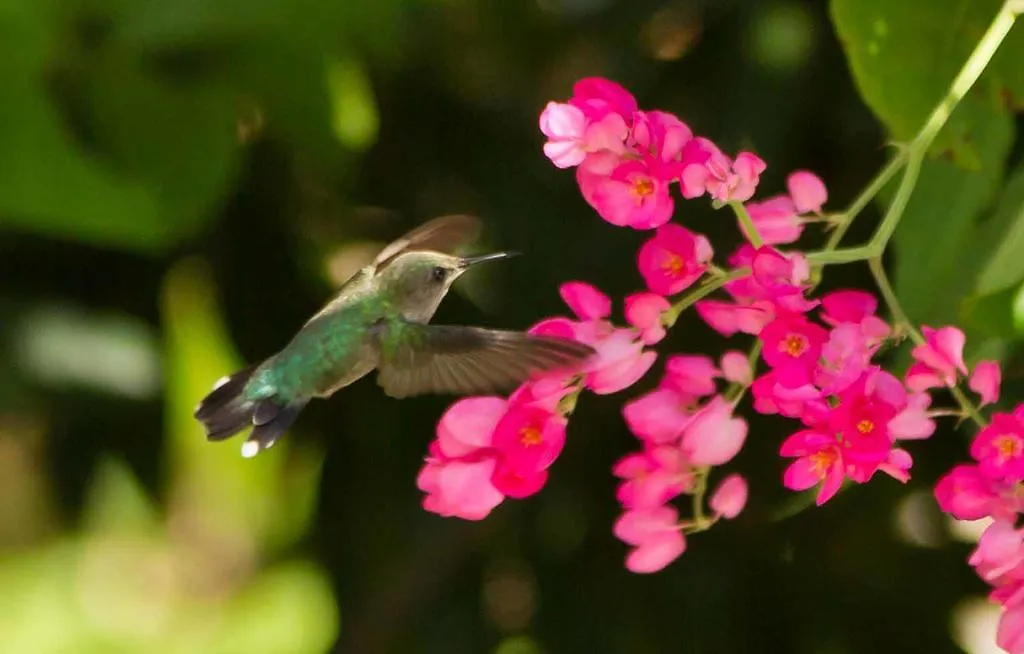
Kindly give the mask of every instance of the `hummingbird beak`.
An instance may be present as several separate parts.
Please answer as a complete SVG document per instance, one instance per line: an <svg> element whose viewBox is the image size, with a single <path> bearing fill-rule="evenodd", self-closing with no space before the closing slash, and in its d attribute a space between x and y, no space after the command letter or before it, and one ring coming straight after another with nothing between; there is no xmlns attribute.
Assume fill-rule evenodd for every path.
<svg viewBox="0 0 1024 654"><path fill-rule="evenodd" d="M460 259L460 266L463 270L480 263L505 259L519 256L520 252L506 251L468 257L464 257Z"/></svg>

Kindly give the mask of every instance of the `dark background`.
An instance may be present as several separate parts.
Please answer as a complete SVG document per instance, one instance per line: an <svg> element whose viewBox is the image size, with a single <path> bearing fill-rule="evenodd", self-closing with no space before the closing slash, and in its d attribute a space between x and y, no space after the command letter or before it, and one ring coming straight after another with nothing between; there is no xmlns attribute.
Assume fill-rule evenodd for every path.
<svg viewBox="0 0 1024 654"><path fill-rule="evenodd" d="M39 19L56 38L39 79L78 151L129 178L139 172L165 205L169 228L137 242L117 235L139 227L131 214L85 231L82 216L47 221L45 213L0 207L0 509L0 575L11 605L28 612L40 578L53 576L54 591L37 624L15 616L0 624L3 651L236 651L204 642L197 614L231 602L269 566L311 558L330 582L340 615L336 651L453 653L612 652L955 652L953 608L986 590L965 563L969 545L952 537L930 500L930 487L964 453L964 439L943 428L928 442L913 444L914 478L905 487L885 477L843 493L821 510L786 511L795 496L782 488L778 445L796 423L753 416L747 446L729 468L749 477L752 498L741 517L691 539L685 556L656 576L633 575L622 567L626 548L610 534L618 509L610 465L637 445L619 416L622 403L658 381L660 364L635 388L611 397L583 396L570 424L567 445L542 493L526 501L507 501L482 523L445 520L422 511L415 478L437 420L451 398L389 399L368 378L304 411L266 475L303 453L323 468L302 481L314 495L311 519L280 540L248 533L249 559L237 552L230 528L182 541L177 490L207 451L218 463L188 500L197 511L213 501L233 469L258 464L237 458L238 441L190 448L203 438L188 416L192 405L227 367L271 355L329 296L352 243L388 240L435 214L470 212L486 221L485 246L520 250L527 255L461 280L435 320L519 328L564 311L556 289L564 280L587 280L617 299L642 287L634 255L646 235L606 224L581 200L572 172L556 170L543 156L537 118L546 101L567 99L576 78L602 74L627 86L643 108L669 110L728 152L751 148L769 163L759 194L781 193L788 172L810 168L827 181L834 210L846 205L884 162L885 136L856 92L823 2L660 2L604 0L357 2L329 10L304 2L285 12L283 3L182 3L167 11L114 0L60 5ZM252 135L225 155L224 174L204 170L204 147L161 154L196 137L190 118L168 104L152 115L123 70L135 70L186 98L204 88L229 88ZM114 459L126 461L149 499L156 526L129 528L116 509L96 527L98 470ZM738 242L733 217L697 201L679 204L675 219L707 235L723 255ZM90 594L91 578L53 552L87 553L102 545L114 553L101 579L142 574L139 589ZM658 351L721 353L727 343L687 315ZM164 606L152 598L177 568L148 560L172 560L184 550L217 588L184 584ZM330 124L349 94L378 120L350 144L334 139ZM362 92L324 93L324 58L351 61L369 82ZM180 308L208 305L236 352L204 360L219 342L195 346L209 332ZM306 621L281 625L281 638L245 651L323 651L323 644L303 645ZM274 481L271 522L302 512L290 486ZM870 284L866 270L854 266L827 270L825 287ZM274 619L274 602L255 602L239 630ZM160 607L145 630L127 598L145 598ZM872 207L849 234L851 243L866 238L877 213ZM119 30L134 19L153 29L138 41ZM178 274L194 281L180 303L170 298ZM118 155L118 134L152 158ZM110 537L145 531L148 545L112 542ZM123 356L150 386L132 390ZM95 214L118 216L117 195ZM247 10L272 20L242 21Z"/></svg>

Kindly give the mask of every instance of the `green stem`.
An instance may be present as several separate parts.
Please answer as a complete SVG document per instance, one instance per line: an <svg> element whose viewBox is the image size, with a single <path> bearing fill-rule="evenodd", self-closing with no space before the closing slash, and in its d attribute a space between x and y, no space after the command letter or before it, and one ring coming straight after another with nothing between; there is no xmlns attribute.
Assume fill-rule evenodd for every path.
<svg viewBox="0 0 1024 654"><path fill-rule="evenodd" d="M887 165L855 200L847 211L844 220L831 236L822 251L808 254L808 259L818 267L836 263L848 263L880 256L884 251L896 228L916 183L921 164L931 144L961 100L976 82L1013 25L1024 3L1019 0L1006 1L950 86L945 96L933 110L921 129L907 146L901 148ZM899 189L885 216L868 243L863 246L846 250L837 250L839 243L855 217L877 194L904 163L906 167Z"/></svg>
<svg viewBox="0 0 1024 654"><path fill-rule="evenodd" d="M709 278L698 288L685 295L662 315L662 322L665 327L672 327L682 312L700 300L732 281L748 276L751 272L749 268L745 267L736 269L722 275Z"/></svg>
<svg viewBox="0 0 1024 654"><path fill-rule="evenodd" d="M760 236L758 231L743 203L738 201L730 201L729 205L737 217L750 242L755 248L759 248L763 245L763 241Z"/></svg>
<svg viewBox="0 0 1024 654"><path fill-rule="evenodd" d="M907 331L912 341L919 345L927 343L924 337L909 321L889 281L880 257L876 257L869 260L869 266L876 283L884 300L890 311L897 326ZM987 424L975 405L958 386L950 386L950 391L961 410L961 415L971 418L979 427L983 427Z"/></svg>

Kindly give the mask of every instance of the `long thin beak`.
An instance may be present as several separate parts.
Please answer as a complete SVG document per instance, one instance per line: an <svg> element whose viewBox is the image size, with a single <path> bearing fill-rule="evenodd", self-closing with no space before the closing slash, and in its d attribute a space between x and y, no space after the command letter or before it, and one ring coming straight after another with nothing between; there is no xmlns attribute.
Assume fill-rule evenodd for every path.
<svg viewBox="0 0 1024 654"><path fill-rule="evenodd" d="M460 266L465 269L480 263L505 259L519 256L520 252L508 251L502 251L493 253L468 257L463 257L460 262Z"/></svg>

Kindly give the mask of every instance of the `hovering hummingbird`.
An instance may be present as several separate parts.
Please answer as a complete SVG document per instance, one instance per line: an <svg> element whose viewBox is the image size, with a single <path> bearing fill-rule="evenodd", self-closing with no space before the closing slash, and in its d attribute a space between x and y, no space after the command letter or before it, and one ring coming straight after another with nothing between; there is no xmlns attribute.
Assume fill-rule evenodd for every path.
<svg viewBox="0 0 1024 654"><path fill-rule="evenodd" d="M481 223L472 216L456 215L433 219L385 247L371 264L361 269L343 284L335 298L309 320L283 349L263 361L220 379L197 407L194 416L203 424L209 441L221 441L248 427L254 428L242 447L243 457L252 457L273 445L312 398L325 398L377 369L377 380L387 395L397 398L430 393L469 394L509 390L538 372L575 367L594 352L589 346L567 339L475 327L428 324L453 282L469 268L480 263L508 258L515 253L503 252L467 257L457 256L454 251L478 237Z"/></svg>

